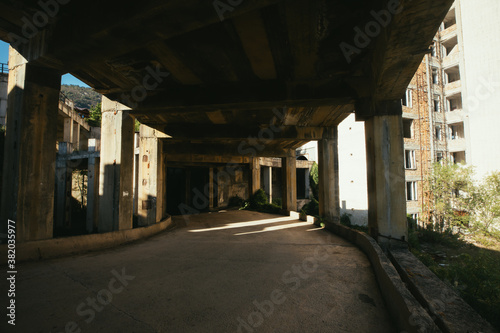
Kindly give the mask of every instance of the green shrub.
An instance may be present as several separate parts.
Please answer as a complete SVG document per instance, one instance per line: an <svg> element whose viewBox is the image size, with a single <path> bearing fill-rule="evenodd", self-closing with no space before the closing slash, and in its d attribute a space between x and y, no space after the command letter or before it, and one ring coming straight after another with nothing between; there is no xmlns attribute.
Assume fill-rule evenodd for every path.
<svg viewBox="0 0 500 333"><path fill-rule="evenodd" d="M241 198L237 196L236 196L229 198L228 206L231 207L243 207L245 203L245 201Z"/></svg>
<svg viewBox="0 0 500 333"><path fill-rule="evenodd" d="M343 214L342 214L340 218L340 222L341 224L346 226L351 227L352 225L349 214L345 213Z"/></svg>
<svg viewBox="0 0 500 333"><path fill-rule="evenodd" d="M282 199L280 198L273 198L272 203L272 204L277 206L282 207Z"/></svg>
<svg viewBox="0 0 500 333"><path fill-rule="evenodd" d="M306 214L312 216L319 216L319 204L317 200L313 198L310 202L304 205L300 211L302 211Z"/></svg>
<svg viewBox="0 0 500 333"><path fill-rule="evenodd" d="M265 190L259 189L254 194L250 196L249 203L250 208L252 209L256 209L266 204L268 204L268 200L267 196L264 191Z"/></svg>

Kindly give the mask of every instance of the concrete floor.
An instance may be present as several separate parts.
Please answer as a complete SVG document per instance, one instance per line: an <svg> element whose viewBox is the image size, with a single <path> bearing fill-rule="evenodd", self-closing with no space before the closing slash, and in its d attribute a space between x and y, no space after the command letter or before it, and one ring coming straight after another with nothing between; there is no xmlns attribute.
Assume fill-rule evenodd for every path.
<svg viewBox="0 0 500 333"><path fill-rule="evenodd" d="M16 331L9 327L7 332L255 332L391 332L395 331L384 304L369 262L362 252L346 241L312 225L291 218L245 211L230 211L192 216L186 221L180 216L173 219L180 224L187 222L185 226L137 243L106 251L56 260L18 265Z"/></svg>

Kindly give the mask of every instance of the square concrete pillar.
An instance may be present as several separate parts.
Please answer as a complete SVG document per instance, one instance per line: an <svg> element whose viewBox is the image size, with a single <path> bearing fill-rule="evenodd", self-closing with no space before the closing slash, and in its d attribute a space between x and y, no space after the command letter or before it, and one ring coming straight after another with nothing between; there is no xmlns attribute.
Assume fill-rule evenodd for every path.
<svg viewBox="0 0 500 333"><path fill-rule="evenodd" d="M73 148L75 151L79 151L80 149L80 124L76 122L73 122Z"/></svg>
<svg viewBox="0 0 500 333"><path fill-rule="evenodd" d="M98 229L98 224L97 224L99 213L99 176L100 158L94 157L93 156L88 158L88 166L87 205L86 228L87 232L91 233ZM89 145L89 152L94 152L96 147L90 147Z"/></svg>
<svg viewBox="0 0 500 333"><path fill-rule="evenodd" d="M269 200L269 203L272 203L272 167L262 167L262 186Z"/></svg>
<svg viewBox="0 0 500 333"><path fill-rule="evenodd" d="M297 194L296 171L296 159L295 150L290 150L287 157L282 158L282 209L289 212L297 210Z"/></svg>
<svg viewBox="0 0 500 333"><path fill-rule="evenodd" d="M165 134L147 126L141 124L140 131L139 158L139 188L138 193L139 199L138 209L139 225L144 226L151 225L161 221L164 215L163 212L165 183L164 174L165 172L161 138L166 138Z"/></svg>
<svg viewBox="0 0 500 333"><path fill-rule="evenodd" d="M261 188L261 173L260 158L258 157L253 157L250 164L251 172L251 191L250 195L252 195Z"/></svg>
<svg viewBox="0 0 500 333"><path fill-rule="evenodd" d="M388 115L372 116L365 120L365 126L368 186L368 211L370 234L381 243L390 243L399 244L407 239L406 201L405 190L404 149L403 130L402 126L401 105L399 101L389 103L392 108L396 108L397 115ZM389 108L383 107L383 111Z"/></svg>
<svg viewBox="0 0 500 333"><path fill-rule="evenodd" d="M72 118L70 117L68 118L64 118L64 122L63 137L64 142L73 143L74 135L74 122Z"/></svg>
<svg viewBox="0 0 500 333"><path fill-rule="evenodd" d="M338 146L338 128L335 126L324 130L323 139L318 141L318 156L319 196L319 210L320 216L324 218L326 222L335 223L340 223L339 180Z"/></svg>
<svg viewBox="0 0 500 333"><path fill-rule="evenodd" d="M8 103L6 136L2 188L1 217L2 233L6 233L7 219L14 220L16 224L16 238L18 242L22 242L53 238L54 200L56 161L56 151L57 119L61 76L57 71L29 64L18 52L11 47L9 58Z"/></svg>
<svg viewBox="0 0 500 333"><path fill-rule="evenodd" d="M73 168L68 167L68 163L65 157L70 150L71 144L66 142L59 142L59 156L56 163L56 177L55 200L55 226L59 229L69 228L71 225L71 208L72 186L72 180Z"/></svg>
<svg viewBox="0 0 500 333"><path fill-rule="evenodd" d="M308 199L310 198L310 170L309 168L305 170L305 198Z"/></svg>
<svg viewBox="0 0 500 333"><path fill-rule="evenodd" d="M102 103L101 148L100 158L99 201L99 217L98 228L99 232L106 232L131 229L133 226L133 169L134 147L134 119L129 114L129 108L117 102L110 100L103 96Z"/></svg>
<svg viewBox="0 0 500 333"><path fill-rule="evenodd" d="M215 189L214 174L215 176L214 168L209 168L209 187L208 191L209 203L209 209L212 210L215 206Z"/></svg>

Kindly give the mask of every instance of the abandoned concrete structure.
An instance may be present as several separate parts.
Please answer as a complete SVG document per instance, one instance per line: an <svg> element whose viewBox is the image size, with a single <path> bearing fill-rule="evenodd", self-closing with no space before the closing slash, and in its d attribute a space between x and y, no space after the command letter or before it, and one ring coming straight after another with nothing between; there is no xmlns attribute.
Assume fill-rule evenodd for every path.
<svg viewBox="0 0 500 333"><path fill-rule="evenodd" d="M148 148L139 155L139 214L145 224L158 223L165 214L168 179L165 169L170 162L205 163L231 174L235 163L251 164L252 191L261 187L260 157L281 158L283 184L282 207L289 212L297 209L296 162L295 149L310 141L319 141L320 213L329 224L339 221L338 124L355 110L356 120L365 122L366 135L369 225L373 236L382 243L405 241L407 237L402 109L400 100L453 1L364 1L352 3L337 1L252 1L218 7L210 2L179 1L130 3L125 7L117 1L99 2L100 11L95 11L94 1L58 1L50 10L28 1L4 5L0 15L0 39L11 43L6 146L1 203L2 227L8 219L16 220L18 243L51 238L53 234L57 128L56 119L61 75L70 72L103 94L98 217L95 222L100 232L131 229L133 225L134 118L156 131L144 136Z"/></svg>
<svg viewBox="0 0 500 333"><path fill-rule="evenodd" d="M489 148L491 143L500 142L497 131L489 126L499 122L496 101L500 95L500 79L492 73L500 71L497 57L499 44L489 39L499 37L492 31L499 31L500 25L495 18L500 14L500 5L495 1L485 0L475 4L472 10L466 2L457 0L450 9L433 40L431 53L425 56L419 68L408 86L402 102L403 106L403 124L407 212L417 220L424 209L425 203L425 181L431 170L432 163L446 160L456 163L464 163L475 166L478 178L500 169L499 154L492 153ZM367 203L359 200L359 193L367 193L362 179L364 175L362 170L357 169L355 157L365 158L363 134L353 135L349 132L357 127L349 119L338 128L348 140L340 143L339 153L347 156L341 160L342 167L340 171L346 174L345 184L341 182L341 200L349 204L343 212L351 214L354 221L359 224L365 224L367 220ZM479 49L478 42L480 38L488 39L484 44L484 48Z"/></svg>

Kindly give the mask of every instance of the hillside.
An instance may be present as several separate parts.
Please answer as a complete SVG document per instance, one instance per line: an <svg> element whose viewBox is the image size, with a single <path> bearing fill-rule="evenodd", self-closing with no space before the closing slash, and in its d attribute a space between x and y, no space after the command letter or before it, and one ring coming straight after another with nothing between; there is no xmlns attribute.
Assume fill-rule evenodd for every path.
<svg viewBox="0 0 500 333"><path fill-rule="evenodd" d="M62 85L61 90L65 96L69 99L73 100L77 107L90 109L93 106L101 102L101 95L93 90L92 88L86 88L74 85Z"/></svg>

